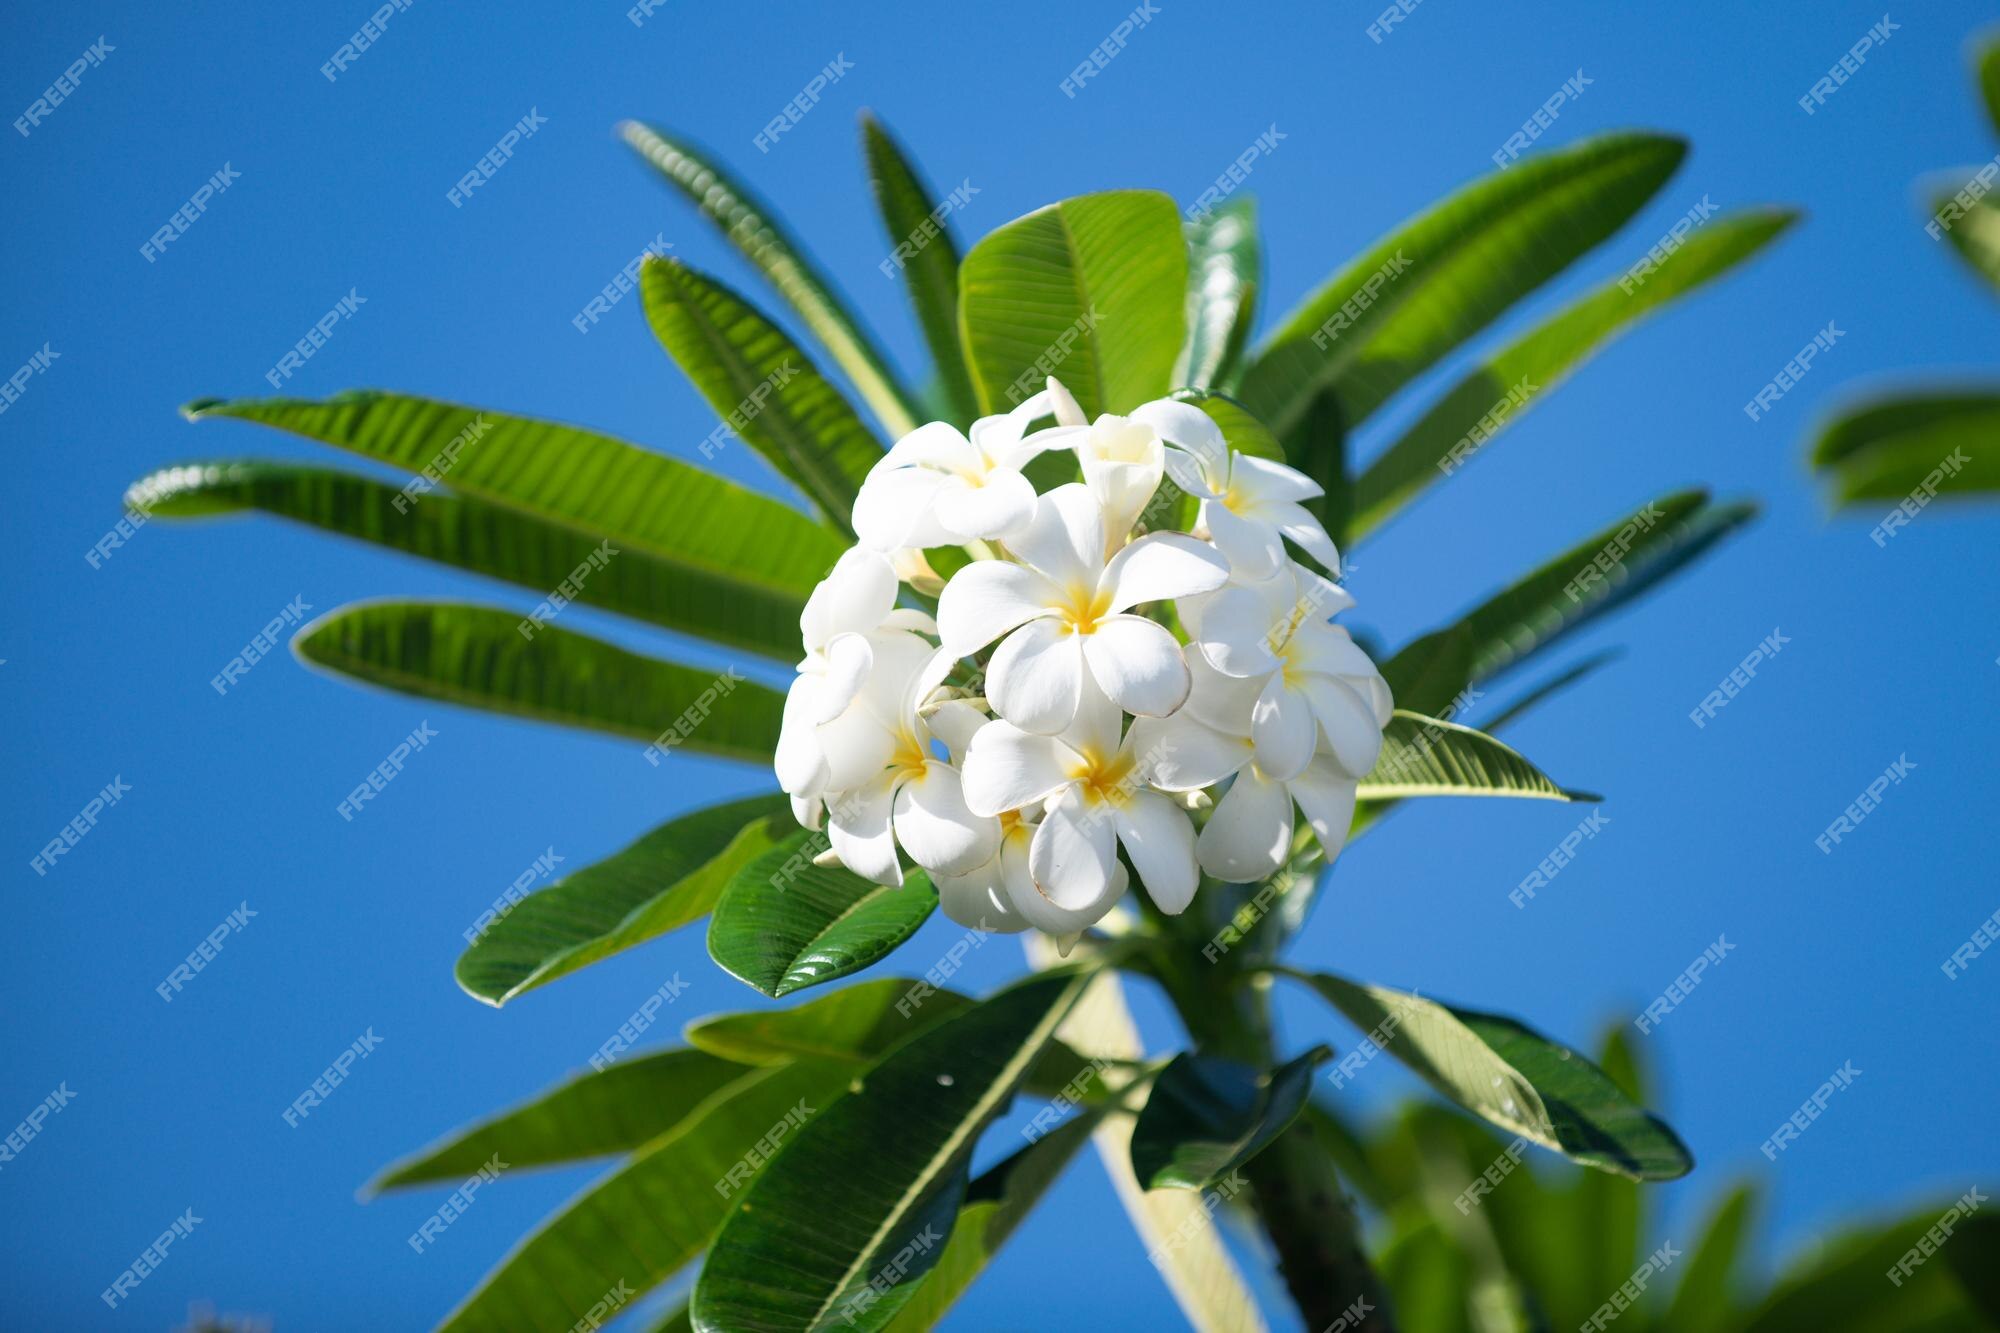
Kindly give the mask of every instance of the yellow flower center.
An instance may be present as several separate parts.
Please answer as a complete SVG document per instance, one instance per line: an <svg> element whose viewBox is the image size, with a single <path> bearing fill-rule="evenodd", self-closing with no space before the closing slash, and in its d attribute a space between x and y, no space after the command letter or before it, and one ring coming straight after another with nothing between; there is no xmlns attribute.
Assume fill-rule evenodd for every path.
<svg viewBox="0 0 2000 1333"><path fill-rule="evenodd" d="M1091 634L1097 629L1099 620L1108 613L1110 602L1110 590L1076 584L1066 590L1064 603L1058 608L1060 619L1075 634Z"/></svg>
<svg viewBox="0 0 2000 1333"><path fill-rule="evenodd" d="M1124 752L1102 755L1093 750L1085 750L1079 753L1077 762L1070 765L1067 776L1081 785L1087 802L1121 805L1131 797L1134 785L1131 780L1135 766L1134 757Z"/></svg>
<svg viewBox="0 0 2000 1333"><path fill-rule="evenodd" d="M890 765L898 780L914 780L922 776L930 756L921 742L912 730L904 727L898 737L896 747L892 754Z"/></svg>

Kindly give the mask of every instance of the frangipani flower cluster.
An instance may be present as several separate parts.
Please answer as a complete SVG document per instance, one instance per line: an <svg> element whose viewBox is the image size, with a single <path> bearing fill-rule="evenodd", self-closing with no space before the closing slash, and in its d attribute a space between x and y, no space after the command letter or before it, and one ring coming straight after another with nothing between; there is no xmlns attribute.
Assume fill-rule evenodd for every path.
<svg viewBox="0 0 2000 1333"><path fill-rule="evenodd" d="M1091 422L1054 378L1043 393L962 433L947 423L928 423L900 439L865 479L852 512L858 539L812 596L801 619L804 655L787 699L775 770L801 824L827 833L825 857L879 884L901 885L907 861L928 872L951 919L982 929L1075 937L1114 907L1134 879L1163 913L1184 911L1203 875L1252 882L1273 874L1293 855L1298 812L1330 861L1344 844L1359 780L1374 765L1392 706L1389 688L1365 653L1329 618L1354 603L1335 582L1294 559L1293 547L1337 575L1338 551L1304 502L1322 493L1307 477L1280 463L1232 451L1215 421L1194 404L1164 399ZM933 617L898 575L930 572L923 550L960 545L975 557L943 582ZM1029 474L1080 477L1038 492Z"/></svg>

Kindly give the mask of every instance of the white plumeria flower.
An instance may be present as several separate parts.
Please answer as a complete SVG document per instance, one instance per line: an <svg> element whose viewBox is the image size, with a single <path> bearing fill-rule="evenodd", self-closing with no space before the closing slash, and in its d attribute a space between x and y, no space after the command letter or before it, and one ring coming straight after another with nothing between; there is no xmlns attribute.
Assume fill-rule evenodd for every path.
<svg viewBox="0 0 2000 1333"><path fill-rule="evenodd" d="M1241 697L1259 768L1281 781L1301 771L1322 745L1331 750L1343 770L1358 779L1371 769L1381 749L1381 733L1394 708L1390 689L1375 666L1342 627L1327 623L1327 617L1354 604L1344 589L1290 562L1278 577L1260 584L1231 586L1201 601L1190 617L1194 624L1190 668L1199 675L1208 670L1230 682L1231 697Z"/></svg>
<svg viewBox="0 0 2000 1333"><path fill-rule="evenodd" d="M1004 720L987 723L973 737L963 765L966 803L975 813L994 814L1039 805L1044 814L1027 839L1028 894L1019 893L1015 876L1004 878L1012 904L1031 925L1052 935L1073 935L1099 920L1122 896L1126 882L1115 849L1122 843L1147 893L1162 911L1175 915L1189 905L1197 884L1193 826L1186 811L1174 799L1148 786L1148 774L1157 757L1138 750L1143 733L1120 736L1120 710L1092 684L1086 683L1074 723L1059 736L1031 734Z"/></svg>
<svg viewBox="0 0 2000 1333"><path fill-rule="evenodd" d="M1003 539L1027 524L1033 516L1037 493L1020 469L1054 442L1050 430L1028 434L1027 425L1051 411L1047 392L1033 396L1006 414L983 417L973 422L969 437L945 421L926 423L901 438L870 471L855 499L852 517L857 536L864 545L884 551Z"/></svg>
<svg viewBox="0 0 2000 1333"><path fill-rule="evenodd" d="M922 611L895 607L899 579L888 558L857 546L844 553L807 601L800 622L805 655L789 688L774 765L782 788L795 798L795 812L828 790L834 775L821 739L821 729L841 718L859 694L880 652L888 649L906 657L928 649L911 631L936 634L935 622ZM816 827L816 819L802 817L800 821Z"/></svg>
<svg viewBox="0 0 2000 1333"><path fill-rule="evenodd" d="M954 657L970 656L1005 635L988 664L986 695L995 712L1024 731L1047 734L1065 730L1077 716L1086 681L1093 681L1118 707L1137 715L1164 716L1180 706L1189 688L1188 670L1177 639L1158 622L1124 612L1139 604L1191 596L1219 588L1227 577L1227 566L1213 548L1182 533L1158 533L1139 538L1106 562L1103 508L1085 485L1071 482L1040 498L1033 521L1007 544L1014 560L978 561L957 571L940 597L939 622L943 648Z"/></svg>
<svg viewBox="0 0 2000 1333"><path fill-rule="evenodd" d="M1218 424L1192 403L1164 399L1146 403L1132 412L1132 419L1154 430L1171 447L1165 452L1165 470L1184 491L1200 500L1198 525L1228 558L1236 576L1256 581L1276 574L1287 558L1283 539L1289 538L1335 574L1339 569L1338 551L1320 522L1298 502L1323 495L1322 487L1286 464L1230 450Z"/></svg>
<svg viewBox="0 0 2000 1333"><path fill-rule="evenodd" d="M1151 771L1154 784L1171 790L1197 790L1234 776L1200 833L1195 850L1200 869L1221 880L1252 883L1276 873L1290 855L1294 829L1293 804L1303 811L1330 865L1342 848L1355 811L1357 780L1328 749L1312 755L1296 770L1279 777L1263 766L1252 720L1257 701L1256 690L1242 679L1225 676L1202 663L1192 663L1196 679L1187 706L1171 719L1145 719L1132 727L1148 750L1159 755Z"/></svg>
<svg viewBox="0 0 2000 1333"><path fill-rule="evenodd" d="M998 852L999 820L971 813L964 800L959 769L932 753L933 730L921 707L952 666L952 659L925 647L925 654L913 662L899 654L880 660L850 711L868 720L852 727L837 725L831 753L835 768L849 774L872 763L870 772L826 796L830 849L849 870L878 884L900 886L904 878L896 850L898 843L914 862L935 875L959 874L984 864Z"/></svg>

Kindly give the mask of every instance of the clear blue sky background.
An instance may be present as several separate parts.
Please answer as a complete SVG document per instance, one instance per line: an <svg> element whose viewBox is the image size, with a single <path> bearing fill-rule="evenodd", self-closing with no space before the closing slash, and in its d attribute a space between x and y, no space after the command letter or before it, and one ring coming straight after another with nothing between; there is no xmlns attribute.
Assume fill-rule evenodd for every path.
<svg viewBox="0 0 2000 1333"><path fill-rule="evenodd" d="M1947 982L1939 965L1995 908L1995 510L1933 508L1882 550L1864 518L1831 518L1800 465L1807 430L1837 403L1886 376L1989 361L2000 313L1923 231L1914 178L1991 157L1963 49L1987 7L1961 0L1890 11L1901 28L1815 116L1795 102L1882 13L1879 5L1423 5L1381 45L1365 36L1370 5L1165 5L1077 99L1057 86L1127 5L665 7L636 29L622 4L451 6L420 0L334 85L318 69L371 10L348 7L33 5L12 16L0 61L0 108L9 120L100 35L117 49L30 138L0 134L8 217L0 372L49 343L61 356L0 419L15 486L4 529L10 954L0 1120L10 1126L62 1082L77 1096L0 1175L0 1325L163 1328L197 1298L299 1328L416 1328L436 1318L590 1170L507 1179L420 1257L403 1243L439 1195L354 1202L354 1188L386 1160L563 1077L670 975L689 981L673 1019L763 1002L708 964L695 928L494 1012L462 996L449 975L465 926L547 847L580 867L679 811L769 786L767 773L682 756L655 770L633 747L349 688L275 655L224 698L207 681L296 594L320 611L376 594L470 597L526 609L514 592L266 519L147 528L97 571L81 557L118 517L123 486L161 463L235 454L340 460L254 426L182 423L182 401L267 393L263 371L350 288L368 301L288 387L308 396L377 385L580 422L687 457L715 422L626 302L586 337L569 317L655 235L774 306L739 259L610 137L619 117L651 118L711 144L786 212L906 366L921 355L863 180L854 115L876 108L944 187L971 181L970 235L1074 192L1147 185L1189 201L1273 123L1287 136L1256 170L1274 312L1395 222L1490 166L1489 154L1579 68L1593 81L1542 144L1633 125L1686 133L1694 152L1651 209L1520 315L1619 272L1694 202L1799 204L1810 220L1742 275L1630 335L1356 556L1357 621L1400 643L1648 497L1691 482L1762 499L1767 516L1668 592L1579 638L1571 655L1622 644L1624 660L1518 727L1514 741L1561 780L1607 793L1611 824L1526 912L1506 895L1578 818L1562 806L1461 802L1407 809L1351 851L1299 951L1309 961L1510 1013L1578 1042L1637 1010L1721 933L1737 950L1645 1044L1701 1168L1659 1195L1673 1237L1735 1171L1765 1168L1756 1146L1844 1060L1865 1075L1777 1166L1769 1262L1841 1224L2000 1176L1991 1039L2000 960ZM958 1328L1170 1326L1175 1318L1092 1160L1077 1170L954 1317ZM334 803L423 719L440 738L352 825ZM1829 319L1847 335L1761 424L1740 406ZM134 789L45 879L26 862L114 774ZM97 1293L188 1207L205 1220L116 1314ZM384 1044L296 1131L279 1113L346 1045L371 1026ZM444 193L531 106L549 122L463 210ZM768 156L751 136L837 52L856 66ZM1916 771L1832 857L1813 838L1898 755ZM258 915L171 1006L153 986L240 902ZM1686 715L1774 627L1792 642L1706 730ZM225 161L242 176L156 264L138 248ZM1413 1084L1384 1065L1353 1088L1358 1108L1382 1108ZM1022 966L1011 943L976 954L968 983L992 986ZM1350 1035L1310 1005L1286 1004L1295 1041ZM644 634L579 607L572 626L643 644ZM920 969L956 931L937 920L906 955ZM735 476L769 483L746 450L725 459Z"/></svg>

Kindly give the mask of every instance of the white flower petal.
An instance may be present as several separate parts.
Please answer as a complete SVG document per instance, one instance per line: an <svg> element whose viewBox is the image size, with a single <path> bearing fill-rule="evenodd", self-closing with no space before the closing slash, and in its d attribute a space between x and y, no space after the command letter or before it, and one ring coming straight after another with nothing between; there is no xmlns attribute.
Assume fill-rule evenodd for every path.
<svg viewBox="0 0 2000 1333"><path fill-rule="evenodd" d="M832 849L847 869L873 882L890 886L901 886L903 879L890 822L896 784L892 775L884 774L865 786L844 792L828 807L828 836Z"/></svg>
<svg viewBox="0 0 2000 1333"><path fill-rule="evenodd" d="M1226 735L1249 741L1251 735L1252 715L1255 703L1265 683L1266 676L1231 677L1216 670L1200 652L1185 655L1192 683L1189 698L1183 709L1190 715Z"/></svg>
<svg viewBox="0 0 2000 1333"><path fill-rule="evenodd" d="M1270 676L1253 709L1252 730L1256 764L1268 777L1280 781L1289 779L1302 771L1313 758L1319 740L1314 711L1304 691L1287 686L1283 673L1275 673Z"/></svg>
<svg viewBox="0 0 2000 1333"><path fill-rule="evenodd" d="M1294 669L1303 673L1364 678L1378 674L1374 663L1342 627L1322 624L1304 624L1294 633L1289 656Z"/></svg>
<svg viewBox="0 0 2000 1333"><path fill-rule="evenodd" d="M1025 527L1034 517L1037 497L1032 485L1018 471L996 468L988 473L982 485L962 484L940 490L937 500L937 517L942 527L961 540L999 540Z"/></svg>
<svg viewBox="0 0 2000 1333"><path fill-rule="evenodd" d="M874 664L874 651L868 637L860 633L844 632L833 637L824 651L825 669L819 674L822 684L812 721L815 725L833 720L846 710L860 692Z"/></svg>
<svg viewBox="0 0 2000 1333"><path fill-rule="evenodd" d="M961 772L962 791L968 808L976 814L995 815L1040 801L1071 781L1070 772L1077 758L1067 745L1053 737L1029 734L1002 720L982 726L968 745Z"/></svg>
<svg viewBox="0 0 2000 1333"><path fill-rule="evenodd" d="M816 831L820 828L824 812L824 805L822 799L816 797L810 798L798 796L791 796L790 803L795 820L807 830Z"/></svg>
<svg viewBox="0 0 2000 1333"><path fill-rule="evenodd" d="M969 656L1029 620L1047 613L1061 602L1061 593L1049 580L1032 570L1007 561L989 560L969 564L953 575L940 596L938 618L942 646L955 657Z"/></svg>
<svg viewBox="0 0 2000 1333"><path fill-rule="evenodd" d="M1003 887L1001 857L997 854L990 861L965 874L933 876L940 907L948 919L961 926L993 933L1015 933L1027 929L1028 923L1012 906Z"/></svg>
<svg viewBox="0 0 2000 1333"><path fill-rule="evenodd" d="M1019 728L1033 733L1050 734L1066 730L1076 716L1084 672L1082 639L1052 617L1030 621L1005 639L993 653L987 671L987 699L996 713Z"/></svg>
<svg viewBox="0 0 2000 1333"><path fill-rule="evenodd" d="M1109 563L1098 586L1111 594L1107 610L1118 613L1140 604L1200 594L1221 588L1229 576L1229 565L1214 548L1186 534L1162 532L1147 535L1125 546Z"/></svg>
<svg viewBox="0 0 2000 1333"><path fill-rule="evenodd" d="M977 467L978 455L971 442L955 427L946 422L934 421L919 426L899 439L871 469L868 480L891 471L915 468L935 469L943 472L960 473Z"/></svg>
<svg viewBox="0 0 2000 1333"><path fill-rule="evenodd" d="M1236 883L1256 882L1278 871L1289 851L1293 828L1292 797L1284 783L1269 779L1252 767L1239 773L1208 819L1195 848L1202 869L1217 878Z"/></svg>
<svg viewBox="0 0 2000 1333"><path fill-rule="evenodd" d="M830 792L842 792L862 785L876 778L891 761L897 745L897 735L873 709L853 706L838 718L815 729L816 740L826 766L823 780L817 789L808 787L792 794L815 795Z"/></svg>
<svg viewBox="0 0 2000 1333"><path fill-rule="evenodd" d="M928 613L916 608L899 607L890 611L881 622L881 629L916 632L935 636L938 632L936 622Z"/></svg>
<svg viewBox="0 0 2000 1333"><path fill-rule="evenodd" d="M1280 660L1272 645L1273 619L1267 600L1256 588L1232 585L1212 595L1201 609L1199 651L1209 664L1224 675L1235 677L1260 676L1277 668Z"/></svg>
<svg viewBox="0 0 2000 1333"><path fill-rule="evenodd" d="M1008 546L1013 555L1046 576L1058 589L1094 590L1104 566L1105 532L1101 506L1084 483L1070 483L1057 487L1041 497L1032 521L1009 539Z"/></svg>
<svg viewBox="0 0 2000 1333"><path fill-rule="evenodd" d="M1123 743L1136 759L1139 773L1144 782L1170 792L1196 791L1225 779L1251 759L1251 746L1241 738L1227 735L1195 719L1185 708L1169 718L1136 718Z"/></svg>
<svg viewBox="0 0 2000 1333"><path fill-rule="evenodd" d="M880 552L857 546L844 552L826 578L816 586L802 612L800 624L804 646L809 650L823 650L835 635L845 632L867 633L876 630L895 604L898 584L892 564Z"/></svg>
<svg viewBox="0 0 2000 1333"><path fill-rule="evenodd" d="M965 700L954 700L941 704L923 719L930 734L944 743L955 764L962 763L966 751L974 734L990 720L979 708Z"/></svg>
<svg viewBox="0 0 2000 1333"><path fill-rule="evenodd" d="M1230 481L1233 489L1257 501L1296 501L1318 497L1324 494L1323 488L1304 474L1286 464L1249 454L1238 453L1233 456Z"/></svg>
<svg viewBox="0 0 2000 1333"><path fill-rule="evenodd" d="M815 676L798 676L788 691L781 722L781 730L774 756L774 770L782 789L796 799L815 798L825 790L830 777L830 768L819 737L814 717L820 710L819 700L824 688L823 680Z"/></svg>
<svg viewBox="0 0 2000 1333"><path fill-rule="evenodd" d="M1083 930L1103 916L1116 902L1116 860L1113 821L1100 809L1089 809L1077 787L1067 787L1034 832L1029 851L1032 895L1011 895L1017 909L1037 928L1055 935Z"/></svg>
<svg viewBox="0 0 2000 1333"><path fill-rule="evenodd" d="M1143 716L1166 716L1181 706L1190 690L1190 676L1179 645L1170 632L1156 622L1138 616L1117 615L1098 620L1095 632L1082 636L1084 657L1098 686L1111 701L1127 712Z"/></svg>
<svg viewBox="0 0 2000 1333"><path fill-rule="evenodd" d="M1234 512L1217 500L1203 500L1199 517L1217 547L1229 561L1232 577L1240 581L1263 581L1283 567L1286 558L1282 537L1275 526Z"/></svg>
<svg viewBox="0 0 2000 1333"><path fill-rule="evenodd" d="M893 816L896 839L913 861L934 874L962 874L992 859L999 852L999 821L992 816L975 816L964 802L959 771L934 759L926 764L922 775L905 781L896 793Z"/></svg>
<svg viewBox="0 0 2000 1333"><path fill-rule="evenodd" d="M1167 443L1183 453L1168 450L1165 461L1169 475L1189 494L1202 498L1217 495L1228 486L1230 471L1229 451L1222 429L1204 411L1190 403L1163 398L1142 405L1131 413L1131 418L1152 428Z"/></svg>
<svg viewBox="0 0 2000 1333"><path fill-rule="evenodd" d="M1088 418L1070 391L1055 376L1048 376L1046 382L1046 391L1051 409L1059 426L1087 426Z"/></svg>
<svg viewBox="0 0 2000 1333"><path fill-rule="evenodd" d="M1280 532L1311 555L1330 571L1337 574L1340 569L1339 552L1320 521L1302 506L1292 502L1259 503L1258 513L1275 524Z"/></svg>
<svg viewBox="0 0 2000 1333"><path fill-rule="evenodd" d="M1092 756L1101 761L1108 761L1120 748L1123 713L1096 681L1090 671L1085 670L1079 696L1077 716L1062 738L1079 756Z"/></svg>
<svg viewBox="0 0 2000 1333"><path fill-rule="evenodd" d="M1367 775L1379 756L1382 744L1382 731L1370 702L1339 677L1305 676L1300 682L1333 756L1342 770L1355 780Z"/></svg>
<svg viewBox="0 0 2000 1333"><path fill-rule="evenodd" d="M927 467L902 467L883 469L879 463L857 493L851 516L858 540L866 547L880 552L939 544L932 536L934 503L939 490L951 476Z"/></svg>
<svg viewBox="0 0 2000 1333"><path fill-rule="evenodd" d="M1322 756L1289 783L1290 793L1313 828L1328 863L1333 862L1341 850L1353 820L1358 788L1354 779L1340 772L1328 758Z"/></svg>
<svg viewBox="0 0 2000 1333"><path fill-rule="evenodd" d="M1195 856L1195 832L1187 813L1170 799L1156 792L1142 791L1128 796L1116 809L1114 820L1119 840L1123 844L1144 890L1163 913L1174 915L1181 913L1192 900L1199 879Z"/></svg>

